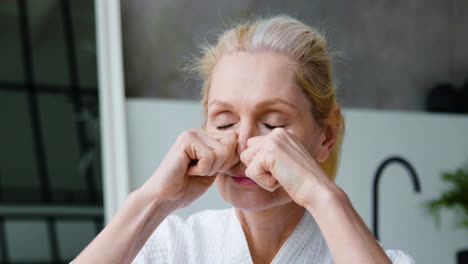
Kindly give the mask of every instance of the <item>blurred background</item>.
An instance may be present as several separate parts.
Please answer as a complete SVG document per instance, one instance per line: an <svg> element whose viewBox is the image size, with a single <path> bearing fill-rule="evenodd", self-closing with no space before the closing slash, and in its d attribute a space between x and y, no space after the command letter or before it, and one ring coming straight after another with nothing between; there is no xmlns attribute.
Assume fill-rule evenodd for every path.
<svg viewBox="0 0 468 264"><path fill-rule="evenodd" d="M334 60L335 77L338 84L338 97L344 107L347 126L341 168L336 181L347 193L369 227L385 246L403 250L413 256L417 263L465 263L468 246L468 31L468 1L462 0L404 0L252 1L121 0L120 7L123 74L128 138L129 190L136 189L150 176L181 131L201 125L200 80L187 78L180 70L201 44L215 42L218 34L231 24L253 16L290 15L310 24L326 35L330 51L341 52ZM102 116L98 68L97 33L96 2L92 0L73 1L67 0L1 0L0 5L0 196L0 263L66 263L82 250L102 228L104 211L101 134ZM185 217L200 210L230 207L219 196L213 187L191 206L174 213ZM437 216L428 215L427 206L441 213L440 224L436 225Z"/></svg>
<svg viewBox="0 0 468 264"><path fill-rule="evenodd" d="M173 1L140 0L136 1L122 1L122 21L125 75L125 89L127 97L147 97L193 99L199 99L199 82L186 81L179 69L184 64L184 58L194 53L199 45L206 41L213 43L221 31L231 24L253 16L271 16L277 14L289 14L317 28L328 38L329 50L343 52L335 60L335 75L339 85L339 96L345 107L369 108L374 109L424 110L426 95L438 83L449 83L459 88L468 78L468 23L467 18L468 2L463 0L431 1L424 0L370 1L345 1L341 0L321 1L276 1L268 0L214 1L210 0L194 1L177 0Z"/></svg>
<svg viewBox="0 0 468 264"><path fill-rule="evenodd" d="M57 263L69 261L90 241L101 228L103 220L103 205L99 121L94 1L66 1L48 0L32 1L6 0L0 3L0 121L0 263Z"/></svg>

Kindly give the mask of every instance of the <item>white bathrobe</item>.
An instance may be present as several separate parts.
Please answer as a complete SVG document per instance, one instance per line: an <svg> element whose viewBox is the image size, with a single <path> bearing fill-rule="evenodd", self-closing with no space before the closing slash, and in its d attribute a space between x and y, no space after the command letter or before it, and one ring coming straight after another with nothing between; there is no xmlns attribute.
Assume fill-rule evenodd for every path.
<svg viewBox="0 0 468 264"><path fill-rule="evenodd" d="M178 216L171 215L166 218L155 231L134 260L132 264L167 263L236 263L244 263L249 264L253 263L245 236L240 223L233 208L220 210L209 210L194 214L186 220ZM312 216L306 211L300 222L282 246L271 263L275 264L284 263L306 263L323 264L333 263L328 247L317 224ZM399 250L384 250L394 264L414 264L413 259L407 254Z"/></svg>

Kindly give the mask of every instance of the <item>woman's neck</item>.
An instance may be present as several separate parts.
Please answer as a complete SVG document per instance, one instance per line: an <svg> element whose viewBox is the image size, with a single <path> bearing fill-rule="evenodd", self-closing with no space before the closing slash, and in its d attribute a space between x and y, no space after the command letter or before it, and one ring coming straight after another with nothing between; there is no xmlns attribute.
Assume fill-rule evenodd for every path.
<svg viewBox="0 0 468 264"><path fill-rule="evenodd" d="M283 244L301 220L305 213L305 209L294 202L291 202L286 204L260 211L250 211L235 209L238 218L241 224L248 243L249 248L252 259L255 264L262 263L270 263L276 255Z"/></svg>

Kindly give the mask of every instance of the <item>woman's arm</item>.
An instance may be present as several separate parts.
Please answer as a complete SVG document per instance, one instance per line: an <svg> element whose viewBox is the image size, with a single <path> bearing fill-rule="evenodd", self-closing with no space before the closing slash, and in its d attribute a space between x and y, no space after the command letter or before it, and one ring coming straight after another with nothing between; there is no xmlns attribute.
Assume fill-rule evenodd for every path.
<svg viewBox="0 0 468 264"><path fill-rule="evenodd" d="M128 196L124 204L111 221L100 233L81 253L73 262L74 264L85 263L130 263L135 257L141 249L149 237L159 225L176 207L167 202L144 194L140 190L136 190Z"/></svg>
<svg viewBox="0 0 468 264"><path fill-rule="evenodd" d="M385 252L378 243L373 235L353 207L348 197L345 192L335 185L326 189L320 194L316 193L307 204L306 208L316 221L323 235L335 263L357 263L361 264L368 263L391 263Z"/></svg>
<svg viewBox="0 0 468 264"><path fill-rule="evenodd" d="M72 263L130 263L142 248L152 233L169 214L176 209L185 207L200 196L211 186L215 179L214 175L219 171L225 171L238 162L236 151L237 134L233 132L229 133L208 133L200 129L192 129L182 133L168 152L158 168L148 180L140 188L129 195L124 204L111 221L103 230L80 254ZM196 161L194 165L190 163Z"/></svg>
<svg viewBox="0 0 468 264"><path fill-rule="evenodd" d="M292 131L288 131L283 128L276 128L266 136L251 137L248 141L248 148L242 152L240 157L242 162L247 165L246 175L266 190L274 191L281 186L285 189L293 200L298 204L306 208L316 221L327 243L334 262L339 264L356 263L362 264L371 263L392 263L386 253L374 237L353 207L345 192L328 177L320 166L318 162L324 162L329 155L322 154L316 156L320 158L313 158L309 152L295 136ZM332 150L327 145L323 145L326 153Z"/></svg>

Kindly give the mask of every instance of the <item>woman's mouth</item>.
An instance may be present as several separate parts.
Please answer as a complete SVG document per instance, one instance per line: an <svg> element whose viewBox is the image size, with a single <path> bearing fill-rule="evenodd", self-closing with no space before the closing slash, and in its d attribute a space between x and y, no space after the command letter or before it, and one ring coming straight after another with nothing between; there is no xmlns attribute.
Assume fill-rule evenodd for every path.
<svg viewBox="0 0 468 264"><path fill-rule="evenodd" d="M258 185L253 180L242 174L238 174L230 177L234 180L232 181L236 182L237 184L244 185Z"/></svg>

